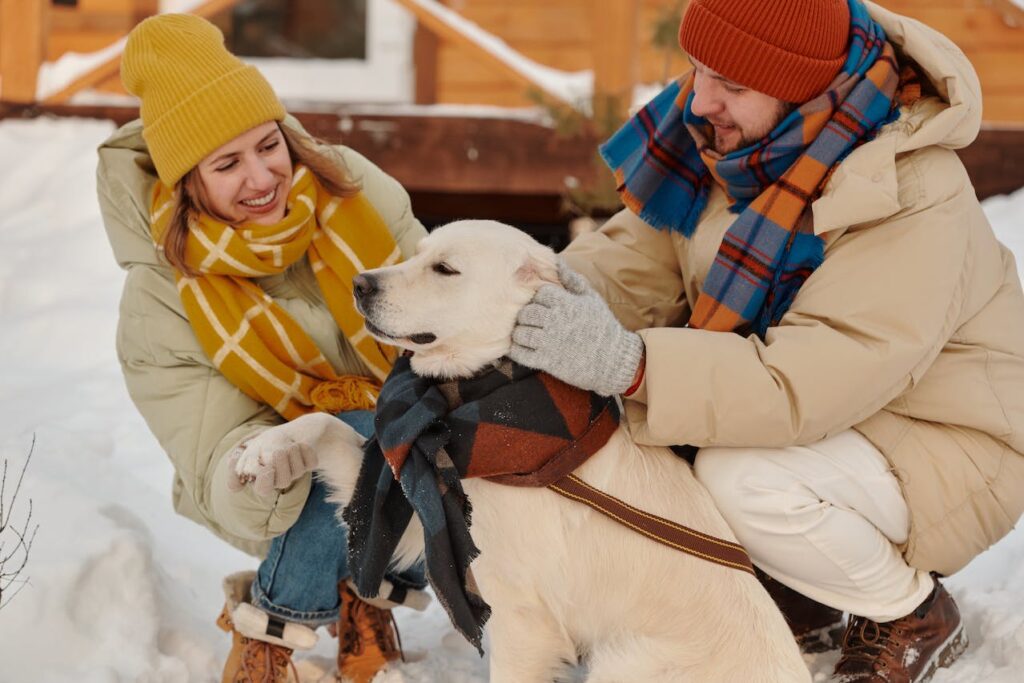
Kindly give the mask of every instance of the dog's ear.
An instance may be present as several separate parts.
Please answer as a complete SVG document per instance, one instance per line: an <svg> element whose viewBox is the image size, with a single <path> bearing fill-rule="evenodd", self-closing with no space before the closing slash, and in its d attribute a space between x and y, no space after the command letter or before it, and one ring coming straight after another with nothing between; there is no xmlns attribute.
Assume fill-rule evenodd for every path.
<svg viewBox="0 0 1024 683"><path fill-rule="evenodd" d="M523 263L515 272L517 281L534 289L538 289L544 284L560 284L557 266L557 261L553 252L529 253Z"/></svg>

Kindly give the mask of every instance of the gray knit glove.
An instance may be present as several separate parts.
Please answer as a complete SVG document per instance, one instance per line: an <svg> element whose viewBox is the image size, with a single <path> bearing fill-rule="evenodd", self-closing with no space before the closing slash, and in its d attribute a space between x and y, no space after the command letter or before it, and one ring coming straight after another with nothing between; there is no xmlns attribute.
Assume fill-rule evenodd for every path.
<svg viewBox="0 0 1024 683"><path fill-rule="evenodd" d="M540 288L530 303L521 309L513 335L513 342L510 357L520 364L546 372L569 384L607 396L621 393L630 388L645 348L642 339L622 326L604 301L584 278L560 261L559 276L563 286L547 285Z"/></svg>

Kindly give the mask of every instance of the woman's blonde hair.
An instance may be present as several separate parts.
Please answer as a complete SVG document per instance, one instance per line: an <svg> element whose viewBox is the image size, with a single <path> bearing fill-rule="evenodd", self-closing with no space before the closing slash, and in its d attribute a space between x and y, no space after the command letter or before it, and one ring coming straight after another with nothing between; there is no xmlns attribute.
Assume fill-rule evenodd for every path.
<svg viewBox="0 0 1024 683"><path fill-rule="evenodd" d="M185 263L185 253L190 223L202 214L219 218L212 210L197 168L193 167L179 181L176 188L176 204L167 229L163 237L163 252L166 259L174 268L191 277L198 274ZM286 125L278 124L287 146L292 163L306 166L323 187L334 197L354 197L360 190L360 186L349 177L337 152L326 143Z"/></svg>

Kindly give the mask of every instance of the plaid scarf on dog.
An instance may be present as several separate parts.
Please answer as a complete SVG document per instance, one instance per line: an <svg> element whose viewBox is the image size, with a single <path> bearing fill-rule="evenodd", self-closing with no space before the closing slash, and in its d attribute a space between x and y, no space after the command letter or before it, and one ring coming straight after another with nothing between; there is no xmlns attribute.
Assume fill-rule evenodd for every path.
<svg viewBox="0 0 1024 683"><path fill-rule="evenodd" d="M483 627L491 611L477 589L468 565L479 553L469 534L470 506L461 486L461 478L483 477L503 484L544 487L568 475L605 444L620 423L616 401L569 386L552 377L506 360L475 377L443 383L413 374L408 357L400 357L384 385L376 408L376 437L369 441L353 497L343 514L349 529L349 565L360 594L375 595L397 544L415 511L424 527L427 577L455 627L480 650Z"/></svg>
<svg viewBox="0 0 1024 683"><path fill-rule="evenodd" d="M814 233L810 204L818 197L833 168L857 146L871 139L882 126L898 117L896 97L900 80L893 47L886 41L883 29L870 18L861 0L850 0L851 21L849 54L846 63L828 91L794 111L757 145L722 156L708 149L714 127L692 113L693 72L670 85L602 146L601 153L616 177L624 204L651 226L692 236L714 181L720 183L732 202L731 211L739 214L725 236L688 323L690 327L719 331L753 332L763 338L768 327L777 324L807 277L824 261L824 241Z"/></svg>

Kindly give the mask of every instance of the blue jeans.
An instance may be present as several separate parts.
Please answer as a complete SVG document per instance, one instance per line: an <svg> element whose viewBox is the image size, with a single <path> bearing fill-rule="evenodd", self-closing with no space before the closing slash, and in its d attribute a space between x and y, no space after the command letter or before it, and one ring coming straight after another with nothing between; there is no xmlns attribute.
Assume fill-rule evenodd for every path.
<svg viewBox="0 0 1024 683"><path fill-rule="evenodd" d="M255 606L282 619L315 627L336 621L339 617L339 582L349 576L347 565L347 529L337 521L335 505L326 501L327 486L314 477L307 501L296 522L283 534L273 539L267 556L260 565L252 589L252 601ZM373 433L373 412L364 410L341 413L337 416L365 437ZM425 586L423 565L418 565L399 575L389 575L388 579L398 587L421 589Z"/></svg>

